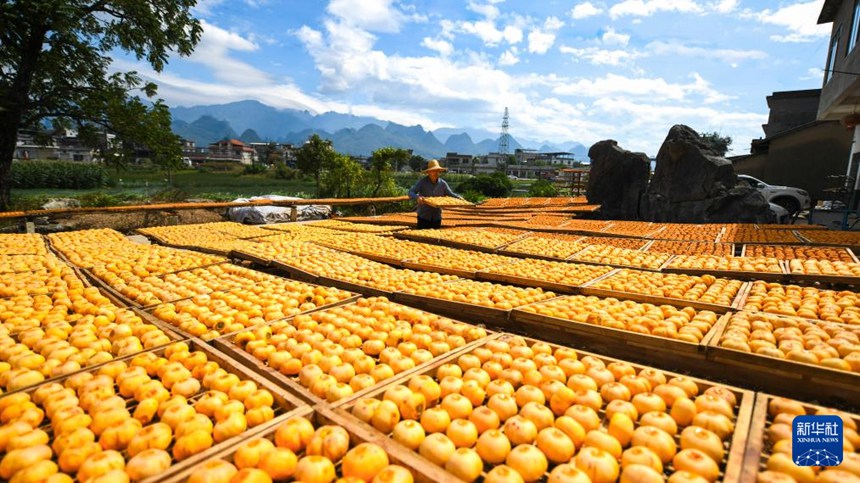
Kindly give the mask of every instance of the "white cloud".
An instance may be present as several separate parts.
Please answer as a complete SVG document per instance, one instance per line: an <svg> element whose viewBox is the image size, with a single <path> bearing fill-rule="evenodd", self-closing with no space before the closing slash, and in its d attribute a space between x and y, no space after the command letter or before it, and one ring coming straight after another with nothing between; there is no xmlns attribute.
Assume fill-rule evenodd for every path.
<svg viewBox="0 0 860 483"><path fill-rule="evenodd" d="M617 66L635 59L643 55L635 51L602 49L598 47L593 47L577 48L565 45L563 45L558 49L561 53L571 55L575 61L583 60L595 65L606 65Z"/></svg>
<svg viewBox="0 0 860 483"><path fill-rule="evenodd" d="M694 0L626 0L611 7L609 13L613 19L624 16L634 16L647 17L659 12L700 13L704 11Z"/></svg>
<svg viewBox="0 0 860 483"><path fill-rule="evenodd" d="M467 8L470 10L483 16L488 20L492 20L498 17L500 13L498 8L491 4L482 4L472 1L470 1Z"/></svg>
<svg viewBox="0 0 860 483"><path fill-rule="evenodd" d="M539 30L535 30L529 33L528 38L529 42L528 49L529 53L544 54L552 47L556 37L555 33L543 32Z"/></svg>
<svg viewBox="0 0 860 483"><path fill-rule="evenodd" d="M438 52L444 56L449 56L453 51L453 45L445 40L437 39L433 39L429 37L425 37L422 41L421 45L427 48Z"/></svg>
<svg viewBox="0 0 860 483"><path fill-rule="evenodd" d="M556 31L560 29L565 25L563 21L557 17L551 16L545 20L544 24L544 28L551 31Z"/></svg>
<svg viewBox="0 0 860 483"><path fill-rule="evenodd" d="M751 49L747 50L725 49L685 46L686 45L661 41L656 41L648 44L644 50L651 55L672 55L702 58L708 58L722 61L729 64L735 65L739 62L749 60L760 60L768 58L768 54L764 51Z"/></svg>
<svg viewBox="0 0 860 483"><path fill-rule="evenodd" d="M210 67L214 76L218 79L231 84L245 83L250 84L269 83L270 75L246 63L231 57L230 51L249 52L259 50L257 44L235 33L225 30L202 19L203 34L201 40L188 60L192 62Z"/></svg>
<svg viewBox="0 0 860 483"><path fill-rule="evenodd" d="M474 35L480 38L486 46L495 46L504 41L510 44L515 44L520 42L523 37L523 33L521 29L515 26L511 25L506 26L504 30L499 30L493 21L478 21L476 22L460 22L458 25L460 31Z"/></svg>
<svg viewBox="0 0 860 483"><path fill-rule="evenodd" d="M693 100L709 103L715 103L729 98L715 90L700 75L693 73L691 82L685 84L671 83L661 78L631 78L611 73L599 78L582 78L574 81L570 80L559 80L552 90L554 94L560 95L589 97L597 99L614 96L633 97L660 99L672 105L682 102Z"/></svg>
<svg viewBox="0 0 860 483"><path fill-rule="evenodd" d="M711 7L714 11L721 14L725 14L733 12L737 7L739 3L739 0L721 0L718 2L713 4Z"/></svg>
<svg viewBox="0 0 860 483"><path fill-rule="evenodd" d="M499 64L505 66L516 65L519 61L517 47L511 47L500 56L499 60Z"/></svg>
<svg viewBox="0 0 860 483"><path fill-rule="evenodd" d="M570 11L570 16L574 19L578 20L589 17L593 16L598 15L603 12L603 9L595 6L589 2L585 2L577 5Z"/></svg>
<svg viewBox="0 0 860 483"><path fill-rule="evenodd" d="M393 0L331 0L326 10L344 22L369 31L391 33L399 31L403 23L407 21L408 17L392 5Z"/></svg>
<svg viewBox="0 0 860 483"><path fill-rule="evenodd" d="M631 36L624 34L620 34L610 27L602 36L602 44L609 46L617 46L624 47L628 45Z"/></svg>
<svg viewBox="0 0 860 483"><path fill-rule="evenodd" d="M767 9L758 13L745 13L744 17L751 17L762 23L783 27L789 32L784 35L774 35L769 38L777 42L788 42L792 43L813 41L830 35L832 24L817 25L815 21L820 13L823 0L813 0L808 2L794 4L775 10Z"/></svg>

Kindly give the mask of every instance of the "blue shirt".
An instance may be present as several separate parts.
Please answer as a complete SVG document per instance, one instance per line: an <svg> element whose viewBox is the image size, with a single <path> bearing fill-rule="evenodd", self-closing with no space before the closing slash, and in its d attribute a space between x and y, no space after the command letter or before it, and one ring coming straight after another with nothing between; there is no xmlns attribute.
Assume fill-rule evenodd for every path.
<svg viewBox="0 0 860 483"><path fill-rule="evenodd" d="M451 190L447 182L439 178L435 184L431 182L428 176L424 176L417 181L414 186L410 189L408 194L411 199L416 200L419 196L426 197L439 197L446 196L462 198ZM421 218L433 221L441 220L442 214L442 210L425 204L419 204L417 210L417 216Z"/></svg>

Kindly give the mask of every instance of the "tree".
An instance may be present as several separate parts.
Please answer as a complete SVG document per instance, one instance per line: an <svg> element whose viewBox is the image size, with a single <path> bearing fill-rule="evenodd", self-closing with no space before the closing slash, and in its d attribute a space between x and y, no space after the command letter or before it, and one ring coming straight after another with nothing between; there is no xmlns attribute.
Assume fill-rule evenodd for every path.
<svg viewBox="0 0 860 483"><path fill-rule="evenodd" d="M119 131L109 110L130 102L126 114L136 110L128 94L139 89L149 98L156 95L156 84L143 82L135 72L108 73L112 63L111 54L117 50L133 54L138 59L144 60L157 72L162 72L171 52L189 56L200 39L203 27L189 12L197 0L28 0L0 2L0 34L0 209L8 209L10 190L9 177L18 129L39 125L42 120L51 119L60 124L81 125L92 124L110 131ZM132 131L117 134L133 136L135 131L153 128L142 118ZM128 124L135 124L130 116Z"/></svg>
<svg viewBox="0 0 860 483"><path fill-rule="evenodd" d="M370 161L370 170L373 176L375 184L371 197L376 197L380 189L387 179L391 177L391 172L394 167L407 163L411 157L411 153L405 149L389 147L383 147L373 152Z"/></svg>
<svg viewBox="0 0 860 483"><path fill-rule="evenodd" d="M320 178L323 169L328 166L332 166L338 153L334 150L330 141L322 139L318 134L314 134L308 140L296 153L296 166L302 173L314 176L316 187L316 196L320 195Z"/></svg>
<svg viewBox="0 0 860 483"><path fill-rule="evenodd" d="M513 185L509 178L502 172L496 171L490 174L482 174L468 179L459 184L457 190L462 193L469 192L479 193L487 197L509 197L513 189Z"/></svg>
<svg viewBox="0 0 860 483"><path fill-rule="evenodd" d="M362 166L350 157L343 154L336 154L325 167L322 176L322 183L324 188L323 195L338 198L344 197L349 198L353 197L354 189L361 180L363 172Z"/></svg>
<svg viewBox="0 0 860 483"><path fill-rule="evenodd" d="M733 141L730 136L722 136L716 132L704 132L699 135L703 143L717 156L724 157L728 151Z"/></svg>
<svg viewBox="0 0 860 483"><path fill-rule="evenodd" d="M412 155L408 162L409 167L414 171L421 171L426 165L426 160L423 156L419 155Z"/></svg>
<svg viewBox="0 0 860 483"><path fill-rule="evenodd" d="M553 183L545 179L537 179L530 187L528 191L528 197L553 197L558 196L558 191Z"/></svg>

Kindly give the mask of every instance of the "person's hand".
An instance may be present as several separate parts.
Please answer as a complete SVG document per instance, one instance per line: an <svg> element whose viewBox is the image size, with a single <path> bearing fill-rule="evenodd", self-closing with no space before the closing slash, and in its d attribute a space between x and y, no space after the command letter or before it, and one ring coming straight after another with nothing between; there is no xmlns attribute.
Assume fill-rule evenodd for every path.
<svg viewBox="0 0 860 483"><path fill-rule="evenodd" d="M418 206L424 204L424 197L419 195L417 199Z"/></svg>

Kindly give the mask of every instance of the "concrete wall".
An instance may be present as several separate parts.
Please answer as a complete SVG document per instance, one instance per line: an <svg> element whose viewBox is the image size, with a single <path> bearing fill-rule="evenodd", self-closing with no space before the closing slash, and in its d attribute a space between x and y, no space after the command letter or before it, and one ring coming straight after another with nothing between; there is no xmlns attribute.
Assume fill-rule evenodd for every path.
<svg viewBox="0 0 860 483"><path fill-rule="evenodd" d="M857 96L860 89L860 77L848 74L833 73L827 83L823 84L818 114L819 119L838 120L843 116L852 112L854 107L859 103ZM860 72L860 42L855 45L851 52L847 52L851 32L854 2L845 0L841 2L838 13L831 25L831 39L828 43L828 49L825 55L825 63L830 56L830 45L834 35L841 25L841 33L834 65L825 67L831 69L849 72Z"/></svg>
<svg viewBox="0 0 860 483"><path fill-rule="evenodd" d="M735 171L740 174L748 174L771 184L792 186L802 188L808 191L814 200L826 199L823 189L833 187L833 181L826 178L830 175L844 175L851 147L851 133L847 131L836 122L814 124L808 128L776 137L770 140L768 153L753 155L734 163Z"/></svg>

